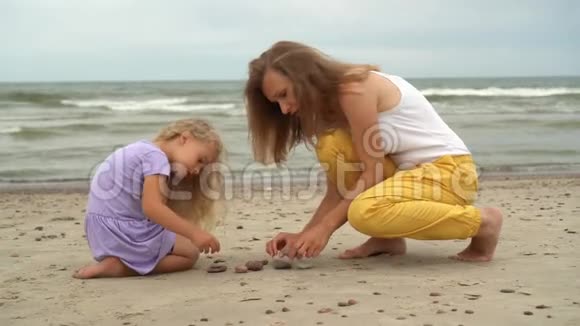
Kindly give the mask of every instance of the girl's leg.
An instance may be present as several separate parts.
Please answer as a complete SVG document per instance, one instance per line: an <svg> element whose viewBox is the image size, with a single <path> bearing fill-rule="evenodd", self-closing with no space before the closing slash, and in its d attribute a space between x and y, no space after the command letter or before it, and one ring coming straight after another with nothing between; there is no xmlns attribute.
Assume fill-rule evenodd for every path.
<svg viewBox="0 0 580 326"><path fill-rule="evenodd" d="M178 234L177 234L174 248L172 253L162 259L150 274L155 274L168 273L188 270L191 269L199 258L199 251L188 239Z"/></svg>
<svg viewBox="0 0 580 326"><path fill-rule="evenodd" d="M187 239L179 235L176 235L176 241L174 247L173 252L162 259L150 274L168 273L187 270L192 268L199 256L199 252L195 246ZM73 277L81 279L112 277L119 277L138 276L139 274L125 265L118 257L107 257L100 262L83 267L74 273Z"/></svg>
<svg viewBox="0 0 580 326"><path fill-rule="evenodd" d="M97 263L89 265L82 268L76 271L73 275L74 278L83 279L97 278L110 277L119 277L136 276L139 274L134 271L121 262L120 258L114 257L107 257Z"/></svg>

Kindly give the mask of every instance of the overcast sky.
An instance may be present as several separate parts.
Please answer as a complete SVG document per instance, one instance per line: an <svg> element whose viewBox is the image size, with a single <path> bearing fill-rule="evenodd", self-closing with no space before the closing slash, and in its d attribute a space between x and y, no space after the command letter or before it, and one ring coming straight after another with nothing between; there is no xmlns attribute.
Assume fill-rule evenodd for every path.
<svg viewBox="0 0 580 326"><path fill-rule="evenodd" d="M84 0L0 0L0 81L99 80L218 79L245 79L247 71L247 62L278 40L296 40L316 47L341 60L379 64L384 71L410 77L496 76L580 75L580 1L570 0L489 0L485 1L463 0L388 1L384 0L296 0L284 1L262 0Z"/></svg>

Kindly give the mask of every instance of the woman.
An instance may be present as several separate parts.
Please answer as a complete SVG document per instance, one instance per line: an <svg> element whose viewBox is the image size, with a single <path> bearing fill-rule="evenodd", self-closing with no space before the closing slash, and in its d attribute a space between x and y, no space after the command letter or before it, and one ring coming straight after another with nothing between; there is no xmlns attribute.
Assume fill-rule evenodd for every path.
<svg viewBox="0 0 580 326"><path fill-rule="evenodd" d="M476 208L472 206L477 190L477 173L471 154L461 139L446 125L423 95L409 83L400 77L380 73L377 67L339 62L304 44L284 41L275 44L250 63L245 93L249 126L255 159L264 163L283 162L290 149L302 142L315 146L318 159L327 172L327 192L309 223L298 233L280 233L266 244L267 253L274 255L283 248L289 257L315 257L324 249L331 235L347 221L358 231L371 237L364 244L340 254L341 258L360 258L383 253L394 255L406 253L405 238L428 240L459 239L472 238L469 246L454 257L465 261L489 261L493 257L502 225L502 214L497 208Z"/></svg>

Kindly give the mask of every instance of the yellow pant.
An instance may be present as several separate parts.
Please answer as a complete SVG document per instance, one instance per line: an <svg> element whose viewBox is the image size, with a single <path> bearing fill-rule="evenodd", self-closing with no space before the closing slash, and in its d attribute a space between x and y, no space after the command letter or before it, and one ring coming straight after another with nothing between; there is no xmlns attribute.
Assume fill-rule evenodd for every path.
<svg viewBox="0 0 580 326"><path fill-rule="evenodd" d="M479 210L471 205L475 199L478 185L476 168L470 154L460 156L444 156L431 163L422 164L411 170L397 171L394 163L387 155L384 162L384 181L368 189L356 197L350 205L347 216L350 224L361 233L377 238L394 238L403 237L426 240L463 239L474 236L478 231L481 221ZM319 161L326 170L327 176L337 187L341 193L354 186L361 172L359 159L353 147L350 134L346 130L335 129L319 137L316 149Z"/></svg>

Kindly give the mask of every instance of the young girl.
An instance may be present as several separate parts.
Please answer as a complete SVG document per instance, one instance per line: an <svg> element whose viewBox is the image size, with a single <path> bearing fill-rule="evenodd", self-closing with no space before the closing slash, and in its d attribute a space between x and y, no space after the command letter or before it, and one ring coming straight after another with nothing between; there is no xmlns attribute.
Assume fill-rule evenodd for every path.
<svg viewBox="0 0 580 326"><path fill-rule="evenodd" d="M202 192L202 182L209 182L211 187L215 187L215 173L202 173L210 163L218 161L222 151L222 143L216 131L207 123L201 120L186 119L174 122L163 129L153 142L143 140L128 145L115 151L100 165L91 182L85 222L86 236L94 258L98 263L81 268L73 276L77 278L114 277L183 271L192 268L199 256L199 252L208 253L220 251L220 245L217 239L201 227L202 223L209 224L214 217L212 208L215 201ZM169 207L171 202L180 207L185 206L179 201L190 201L192 210L186 213L194 221L188 221L185 216L179 216ZM182 185L179 192L171 192L168 186L169 178L176 180L176 176L189 182L189 191L185 192Z"/></svg>
<svg viewBox="0 0 580 326"><path fill-rule="evenodd" d="M502 224L502 214L497 208L476 208L472 206L477 190L477 172L470 152L461 139L445 124L425 97L414 87L401 77L381 73L377 67L339 62L306 45L283 41L275 44L249 64L249 77L245 90L249 127L256 160L267 163L284 161L290 149L302 142L315 145L318 159L327 172L327 192L309 223L298 233L280 233L266 244L266 251L273 256L286 246L289 257L315 257L323 250L332 234L348 220L355 229L370 237L364 244L344 252L340 258L359 258L384 253L393 255L406 253L405 238L428 240L459 239L472 238L470 245L454 258L471 261L490 261L494 253Z"/></svg>

